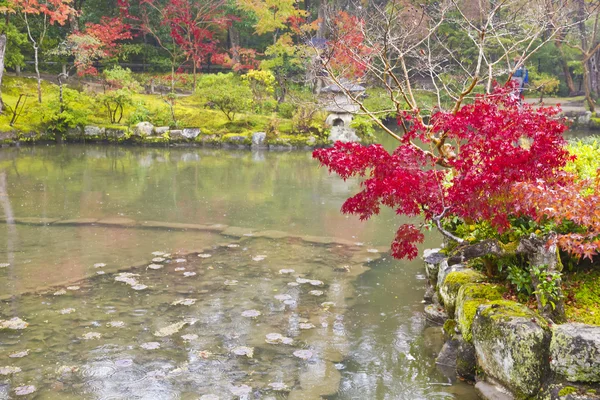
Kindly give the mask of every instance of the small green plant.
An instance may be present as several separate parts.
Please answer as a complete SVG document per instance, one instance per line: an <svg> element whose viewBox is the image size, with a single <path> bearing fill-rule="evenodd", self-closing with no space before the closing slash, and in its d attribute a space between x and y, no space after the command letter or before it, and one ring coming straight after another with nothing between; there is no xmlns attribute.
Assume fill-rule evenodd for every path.
<svg viewBox="0 0 600 400"><path fill-rule="evenodd" d="M131 70L121 68L120 66L116 66L111 69L105 70L103 74L105 85L105 92L99 96L99 101L105 106L110 123L120 123L123 117L124 107L132 103L132 99L133 93L140 89L139 83L132 76Z"/></svg>
<svg viewBox="0 0 600 400"><path fill-rule="evenodd" d="M545 307L549 303L553 310L556 308L556 300L560 299L561 295L560 286L561 278L561 274L557 272L547 272L547 266L535 266L531 268L532 273L538 281L537 290L533 293L539 296L541 304Z"/></svg>
<svg viewBox="0 0 600 400"><path fill-rule="evenodd" d="M531 276L528 271L517 265L511 265L507 267L507 279L515 288L518 293L524 295L528 297L533 293L533 286Z"/></svg>
<svg viewBox="0 0 600 400"><path fill-rule="evenodd" d="M359 115L355 116L350 125L356 132L360 138L368 142L372 142L375 138L374 133L375 133L374 124L370 118Z"/></svg>

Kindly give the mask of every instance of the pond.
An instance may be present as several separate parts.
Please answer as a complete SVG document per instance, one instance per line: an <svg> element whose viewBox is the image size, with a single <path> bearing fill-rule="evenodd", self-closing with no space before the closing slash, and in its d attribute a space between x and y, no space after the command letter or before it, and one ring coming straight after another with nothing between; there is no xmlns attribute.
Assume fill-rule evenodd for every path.
<svg viewBox="0 0 600 400"><path fill-rule="evenodd" d="M421 261L396 261L386 253L395 228L403 221L388 210L367 223L340 214L341 203L357 189L357 180L342 181L319 168L308 152L285 153L174 148L135 148L72 145L1 149L0 162L0 398L31 397L42 399L415 399L477 399L471 386L444 376L435 366L435 355L443 343L439 328L426 327L421 300L425 285ZM439 237L430 234L424 246L435 247Z"/></svg>

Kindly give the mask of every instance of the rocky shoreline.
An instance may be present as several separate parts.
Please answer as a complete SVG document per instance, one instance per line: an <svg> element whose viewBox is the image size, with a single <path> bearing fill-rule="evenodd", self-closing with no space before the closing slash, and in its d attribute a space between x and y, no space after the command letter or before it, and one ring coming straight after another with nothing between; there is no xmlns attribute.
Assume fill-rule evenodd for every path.
<svg viewBox="0 0 600 400"><path fill-rule="evenodd" d="M446 256L437 249L428 249L423 254L428 285L425 297L426 303L425 312L428 323L443 329L445 343L435 362L448 375L474 382L478 395L485 400L535 399L544 400L589 400L600 399L600 327L577 323L553 324L522 304L503 299L504 288L487 281L484 275L462 264L449 265Z"/></svg>

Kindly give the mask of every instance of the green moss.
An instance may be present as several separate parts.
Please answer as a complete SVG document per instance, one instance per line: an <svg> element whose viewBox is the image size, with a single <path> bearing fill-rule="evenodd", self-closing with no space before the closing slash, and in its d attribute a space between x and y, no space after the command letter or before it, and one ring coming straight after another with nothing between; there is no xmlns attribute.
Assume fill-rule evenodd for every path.
<svg viewBox="0 0 600 400"><path fill-rule="evenodd" d="M589 272L580 272L568 275L564 280L567 284L565 286L565 297L571 300L566 302L565 308L566 316L570 322L579 322L592 325L600 326L600 271L593 271Z"/></svg>
<svg viewBox="0 0 600 400"><path fill-rule="evenodd" d="M486 279L480 272L470 269L465 269L465 270L449 272L440 288L440 295L443 300L448 315L452 318L454 314L456 300L460 287L466 284L482 282Z"/></svg>
<svg viewBox="0 0 600 400"><path fill-rule="evenodd" d="M595 389L588 389L586 392L586 393L591 394L596 394L597 392L597 390Z"/></svg>
<svg viewBox="0 0 600 400"><path fill-rule="evenodd" d="M577 389L575 387L569 386L564 386L558 393L558 394L560 397L575 393L577 392Z"/></svg>
<svg viewBox="0 0 600 400"><path fill-rule="evenodd" d="M548 322L536 312L531 310L524 305L510 300L496 300L488 303L488 304L493 305L484 312L494 320L501 320L506 321L510 319L510 318L519 317L530 319L534 319L538 325L544 329L548 329Z"/></svg>
<svg viewBox="0 0 600 400"><path fill-rule="evenodd" d="M457 325L457 324L456 320L452 319L448 319L444 322L443 329L443 330L446 335L446 336L451 337L455 334L455 329Z"/></svg>
<svg viewBox="0 0 600 400"><path fill-rule="evenodd" d="M506 290L504 287L498 285L484 284L466 284L461 287L458 294L456 302L456 317L464 339L468 342L472 342L472 325L477 309L481 304L485 304L491 301L501 299Z"/></svg>

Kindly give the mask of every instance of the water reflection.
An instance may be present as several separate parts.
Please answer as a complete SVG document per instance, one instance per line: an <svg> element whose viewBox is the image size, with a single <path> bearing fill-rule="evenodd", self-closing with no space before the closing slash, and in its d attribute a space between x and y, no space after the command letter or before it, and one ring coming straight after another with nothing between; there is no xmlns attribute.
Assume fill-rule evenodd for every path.
<svg viewBox="0 0 600 400"><path fill-rule="evenodd" d="M196 398L200 392L231 399L231 387L249 383L245 376L261 382L282 382L298 391L291 398L367 399L471 398L473 391L466 385L447 386L449 381L435 369L433 361L439 331L427 330L421 315L423 286L421 264L386 260L352 282L361 271L357 267L373 253L342 262L349 253L334 244L304 246L296 237L306 235L340 238L369 247L388 246L395 227L403 221L387 210L368 223L338 213L342 202L358 188L355 180L342 181L318 168L308 152L282 153L165 148L67 147L4 149L0 152L0 171L5 177L6 196L0 196L5 217L10 217L6 204L12 208L16 224L0 224L0 262L10 262L12 270L0 270L0 291L11 303L2 303L0 318L35 314L26 333L0 335L3 365L14 364L7 354L29 347L33 355L13 362L29 369L17 383L35 382L45 398L119 398ZM267 258L256 262L251 258L199 258L202 267L172 265L167 269L143 269L139 279L148 289L137 291L112 279L117 270L133 265L149 265L150 253L157 250L173 253L215 249L239 239L267 240L243 236L266 231L272 236L263 247L253 245L251 257L268 254ZM277 333L302 338L302 346L317 354L308 364L278 351L258 351L255 359L245 360L244 368L227 352L240 344L259 348L273 325L280 328ZM290 266L298 272L305 268L327 283L326 295L313 297L301 286L288 286L278 271ZM157 340L153 333L185 317L195 318L199 322L182 328L180 337ZM186 229L183 224L220 224L248 229L230 234ZM243 310L258 309L265 315L286 315L285 321L271 318L261 324L240 315ZM54 297L58 290L76 282L82 289ZM198 299L192 307L170 304L181 297ZM137 344L159 341L161 348L143 351ZM279 292L292 296L289 305L272 297ZM82 340L83 333L100 332L102 339ZM35 290L50 290L44 295L17 295ZM321 310L324 301L344 307ZM341 388L338 394L324 388L325 383ZM238 286L224 285L224 279L239 280ZM62 370L47 360L52 353ZM314 329L301 330L301 323L315 325ZM13 389L3 386L0 376L0 394ZM427 245L437 245L437 238L430 236ZM62 315L58 311L71 308L77 311ZM122 320L124 327L106 326ZM289 381L289 370L299 373ZM245 254L244 246L232 250ZM96 263L106 263L107 267L95 268ZM90 281L83 279L104 271ZM162 276L150 282L146 276ZM261 266L267 264L273 269L265 271ZM266 392L251 392L257 398Z"/></svg>

